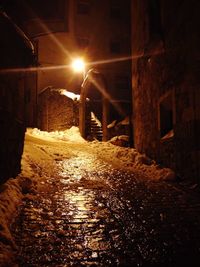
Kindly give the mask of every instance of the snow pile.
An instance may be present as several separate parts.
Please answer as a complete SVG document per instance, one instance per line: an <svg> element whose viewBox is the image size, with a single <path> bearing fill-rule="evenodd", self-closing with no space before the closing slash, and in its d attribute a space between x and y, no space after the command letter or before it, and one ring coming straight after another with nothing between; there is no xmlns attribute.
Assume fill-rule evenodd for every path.
<svg viewBox="0 0 200 267"><path fill-rule="evenodd" d="M115 121L111 121L113 122L108 125L107 126L108 129L115 127L115 126L117 122L117 120L113 120Z"/></svg>
<svg viewBox="0 0 200 267"><path fill-rule="evenodd" d="M71 127L71 128L64 131L56 131L52 132L40 131L40 130L36 128L32 129L30 127L27 131L27 135L28 134L35 137L48 141L62 140L65 141L83 143L81 142L86 142L81 136L78 128L74 126Z"/></svg>
<svg viewBox="0 0 200 267"><path fill-rule="evenodd" d="M107 161L118 168L122 168L131 171L140 171L149 179L158 181L159 180L174 180L176 176L173 170L167 168L163 168L158 165L155 161L149 158L145 154L141 154L133 148L117 146L113 144L118 144L118 140L121 143L128 142L127 136L115 137L107 142L97 142L99 141L89 142L85 141L81 136L78 128L73 126L69 129L64 131L48 132L41 131L37 129L28 129L26 134L48 141L53 141L58 140L65 141L78 144L80 149L91 149L91 154L96 154L103 160ZM84 148L81 148L81 145L84 145Z"/></svg>
<svg viewBox="0 0 200 267"><path fill-rule="evenodd" d="M122 125L129 125L130 123L130 118L131 117L127 116L117 124Z"/></svg>
<svg viewBox="0 0 200 267"><path fill-rule="evenodd" d="M16 213L17 207L24 197L31 197L36 191L42 183L44 184L47 178L53 176L59 178L57 166L57 163L64 160L68 161L72 157L76 158L81 153L89 153L94 158L101 159L109 163L118 169L122 169L133 172L140 172L142 177L156 181L161 180L171 180L175 178L175 174L171 169L158 167L157 163L146 156L146 155L138 153L134 148L122 147L114 145L110 142L100 142L96 141L90 142L85 141L80 135L78 127L73 127L65 131L48 133L37 129L27 129L22 160L22 173L14 179L10 178L5 184L0 186L0 266L15 266L10 263L14 260L13 252L16 250L15 244L11 235L9 227ZM81 165L80 162L78 162L80 169Z"/></svg>
<svg viewBox="0 0 200 267"><path fill-rule="evenodd" d="M118 141L122 142L124 140L126 141L127 136L116 137L107 142L101 142L95 141L90 143L84 140L81 136L78 128L73 126L69 129L64 131L48 132L41 131L37 129L28 129L27 134L36 137L40 138L47 141L60 140L69 142L74 143L84 144L86 146L92 148L91 153L96 154L102 159L110 163L118 168L126 169L129 171L141 171L148 179L155 180L174 180L176 176L173 170L167 168L163 168L159 166L156 162L145 155L138 152L134 148L124 147L113 145L118 143Z"/></svg>
<svg viewBox="0 0 200 267"><path fill-rule="evenodd" d="M109 140L110 143L118 146L125 147L129 147L130 142L129 137L130 136L124 135L119 135L121 136L116 136Z"/></svg>
<svg viewBox="0 0 200 267"><path fill-rule="evenodd" d="M91 112L91 117L97 124L97 125L101 127L102 125L98 118L97 118L93 112Z"/></svg>
<svg viewBox="0 0 200 267"><path fill-rule="evenodd" d="M14 179L12 177L4 184L0 186L0 266L13 266L14 256L13 252L16 250L16 246L10 231L10 225L16 214L16 211L18 206L25 194L29 192L34 192L32 180L30 178L26 178L20 175Z"/></svg>
<svg viewBox="0 0 200 267"><path fill-rule="evenodd" d="M125 169L129 171L140 171L144 177L145 175L147 179L156 180L154 181L163 180L174 180L176 176L173 170L172 170L168 168L163 168L159 166L156 162L148 157L144 154L141 154L138 152L133 148L122 147L113 145L111 142L104 142L100 143L95 141L91 143L91 145L96 151L97 152L99 157L114 165L115 167Z"/></svg>
<svg viewBox="0 0 200 267"><path fill-rule="evenodd" d="M123 125L124 126L125 125L129 125L130 124L130 120L129 116L126 116L123 120L119 121L115 120L113 121L108 125L107 126L108 129L113 128L113 127Z"/></svg>
<svg viewBox="0 0 200 267"><path fill-rule="evenodd" d="M68 91L65 89L60 89L59 91L61 95L63 95L67 96L67 97L72 99L74 102L75 100L78 101L80 100L80 95L79 94L75 94L72 92Z"/></svg>

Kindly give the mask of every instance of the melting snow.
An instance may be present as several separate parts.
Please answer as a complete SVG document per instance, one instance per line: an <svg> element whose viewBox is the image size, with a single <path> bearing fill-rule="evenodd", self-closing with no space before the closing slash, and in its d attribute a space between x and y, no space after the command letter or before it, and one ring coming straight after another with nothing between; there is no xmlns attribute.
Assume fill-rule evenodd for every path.
<svg viewBox="0 0 200 267"><path fill-rule="evenodd" d="M170 180L175 178L175 174L171 169L165 168L161 168L152 160L145 155L142 155L133 148L126 148L113 145L111 142L100 142L96 141L90 142L85 141L80 135L78 127L73 127L65 131L46 132L35 129L27 129L24 150L22 160L22 172L18 177L9 179L4 185L0 186L0 265L7 260L10 267L9 262L12 258L10 252L14 250L15 245L10 234L9 226L13 216L19 203L24 196L30 196L26 193L34 193L36 187L39 181L43 183L42 179L46 176L52 175L55 171L54 169L55 163L64 159L68 159L81 153L88 151L92 157L104 160L108 162L119 169L124 169L130 171L136 171L141 172L144 178L154 180ZM42 167L43 169L41 174Z"/></svg>
<svg viewBox="0 0 200 267"><path fill-rule="evenodd" d="M80 99L80 95L76 94L75 94L72 92L70 92L65 89L60 89L59 91L61 95L63 95L68 96L66 97L73 99L71 100L75 100L79 101Z"/></svg>

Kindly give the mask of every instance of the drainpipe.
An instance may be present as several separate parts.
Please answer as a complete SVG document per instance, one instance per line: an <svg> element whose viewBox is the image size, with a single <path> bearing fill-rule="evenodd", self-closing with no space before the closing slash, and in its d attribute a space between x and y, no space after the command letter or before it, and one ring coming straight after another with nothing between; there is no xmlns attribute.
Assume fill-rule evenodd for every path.
<svg viewBox="0 0 200 267"><path fill-rule="evenodd" d="M86 131L85 127L86 119L86 92L88 81L94 85L98 90L99 88L98 83L96 83L96 79L90 75L96 75L101 78L100 79L100 84L102 96L103 114L103 121L102 125L103 131L103 141L107 141L108 139L108 132L107 128L108 122L108 114L109 106L106 87L106 82L104 77L102 73L95 69L91 69L85 74L84 75L85 77L81 86L80 102L79 115L79 129L82 137L85 138L86 136Z"/></svg>
<svg viewBox="0 0 200 267"><path fill-rule="evenodd" d="M193 104L194 120L194 131L195 147L195 161L197 178L197 182L200 186L200 174L199 161L198 156L199 158L199 146L198 144L199 140L199 136L197 136L198 134L197 129L198 131L197 126L197 122L198 118L197 118L196 101L195 102L196 98L196 95L195 88L193 88Z"/></svg>
<svg viewBox="0 0 200 267"><path fill-rule="evenodd" d="M80 98L79 115L79 127L80 133L83 138L86 138L86 131L85 127L86 119L86 94L84 90L84 84L82 84Z"/></svg>
<svg viewBox="0 0 200 267"><path fill-rule="evenodd" d="M103 98L102 102L103 101L102 105L103 105L102 123L103 137L103 141L107 141L108 139L108 127L107 129L108 121L109 105L108 98L107 100L104 96Z"/></svg>

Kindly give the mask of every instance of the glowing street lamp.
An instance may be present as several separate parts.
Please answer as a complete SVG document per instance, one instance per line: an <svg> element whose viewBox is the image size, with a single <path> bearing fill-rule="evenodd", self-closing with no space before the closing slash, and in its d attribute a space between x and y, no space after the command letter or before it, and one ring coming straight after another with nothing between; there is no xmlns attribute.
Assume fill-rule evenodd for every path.
<svg viewBox="0 0 200 267"><path fill-rule="evenodd" d="M73 70L75 71L73 72L82 73L83 73L83 77L85 77L85 63L83 59L81 58L76 58L78 59L74 59L71 65Z"/></svg>
<svg viewBox="0 0 200 267"><path fill-rule="evenodd" d="M82 136L85 137L85 118L85 112L86 108L85 103L85 95L82 89L82 85L81 87L80 94L79 115L79 129ZM72 61L71 66L72 70L77 73L82 73L83 75L83 82L85 79L86 70L85 67L85 63L83 59L81 58L77 58Z"/></svg>
<svg viewBox="0 0 200 267"><path fill-rule="evenodd" d="M81 58L77 58L75 59L74 59L71 65L71 66L74 71L75 72L79 73L83 73L83 81L81 85L80 97L79 114L79 129L81 134L85 139L86 135L86 92L85 88L88 80L90 81L90 78L97 87L98 83L98 82L95 84L91 76L94 74L99 76L101 85L96 88L100 87L101 89L101 86L104 93L103 96L103 140L106 141L107 139L107 128L108 120L107 116L108 112L108 103L106 95L106 89L105 80L102 74L98 71L94 69L90 69L86 71L86 65L83 59Z"/></svg>

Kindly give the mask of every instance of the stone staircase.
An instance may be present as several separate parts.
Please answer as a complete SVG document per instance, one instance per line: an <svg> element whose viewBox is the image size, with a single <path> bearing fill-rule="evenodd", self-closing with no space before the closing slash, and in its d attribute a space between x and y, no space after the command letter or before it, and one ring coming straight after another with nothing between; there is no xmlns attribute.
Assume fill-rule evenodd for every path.
<svg viewBox="0 0 200 267"><path fill-rule="evenodd" d="M91 112L86 112L86 139L91 141L95 140L102 141L103 133L101 122L98 119L93 112L89 111Z"/></svg>
<svg viewBox="0 0 200 267"><path fill-rule="evenodd" d="M91 112L90 123L90 133L92 140L98 139L96 140L102 141L103 134L102 127L101 123L94 114L95 113Z"/></svg>

